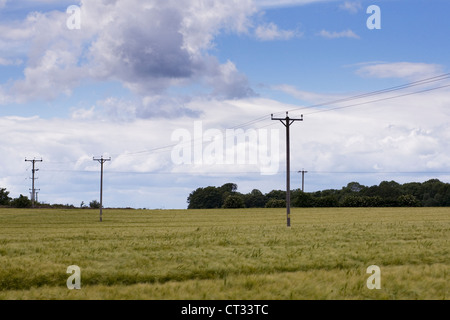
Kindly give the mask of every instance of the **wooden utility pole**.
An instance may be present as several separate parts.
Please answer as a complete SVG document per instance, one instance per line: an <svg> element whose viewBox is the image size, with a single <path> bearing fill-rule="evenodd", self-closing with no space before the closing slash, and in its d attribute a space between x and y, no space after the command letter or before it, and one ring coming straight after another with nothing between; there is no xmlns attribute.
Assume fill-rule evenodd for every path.
<svg viewBox="0 0 450 320"><path fill-rule="evenodd" d="M94 161L98 161L101 165L101 169L100 188L100 222L102 222L102 210L103 206L102 202L103 184L103 166L104 162L112 160L110 159L112 158L104 159L102 155L101 158L93 158Z"/></svg>
<svg viewBox="0 0 450 320"><path fill-rule="evenodd" d="M300 119L296 119L290 118L289 119L288 112L286 112L286 117L284 118L274 118L272 113L271 118L273 120L279 120L286 128L286 198L287 220L287 227L290 227L290 142L289 129L291 124L296 121L303 121L303 116L302 114Z"/></svg>
<svg viewBox="0 0 450 320"><path fill-rule="evenodd" d="M304 177L305 173L309 172L307 170L306 172L303 168L302 171L297 171L300 173L302 173L302 192L304 192Z"/></svg>
<svg viewBox="0 0 450 320"><path fill-rule="evenodd" d="M35 206L36 195L35 182L35 173L40 169L35 169L35 164L36 162L40 162L44 161L42 159L38 160L34 159L33 160L29 160L25 159L26 162L32 162L32 178L31 176L32 182L31 196L32 208L36 207Z"/></svg>

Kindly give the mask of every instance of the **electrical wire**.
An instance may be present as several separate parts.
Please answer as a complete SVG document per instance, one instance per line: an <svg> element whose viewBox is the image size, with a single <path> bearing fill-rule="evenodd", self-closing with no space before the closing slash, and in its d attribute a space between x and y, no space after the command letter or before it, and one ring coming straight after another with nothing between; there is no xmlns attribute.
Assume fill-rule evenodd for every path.
<svg viewBox="0 0 450 320"><path fill-rule="evenodd" d="M370 92L333 100L308 106L290 109L285 112L296 112L304 110L308 110L329 105L334 105L353 101L365 98L372 97L407 89L423 85L426 85L449 79L450 79L450 73L446 73L440 75L415 81L401 85L391 87ZM307 115L328 112L355 107L408 96L432 91L450 87L450 84L401 94L347 105L312 111L304 115ZM169 151L176 146L181 146L185 144L199 143L196 141L201 141L201 143L206 143L202 137L197 137L183 142L170 144L139 151L112 154L109 156L116 157L136 156L165 152ZM270 119L269 113L230 128L232 130L242 129ZM47 161L47 163L59 164L70 163L75 163L79 160L74 161L68 161L64 162L60 161L56 162ZM258 126L254 129L260 129L277 124L272 122L261 126ZM284 112L276 112L273 115L283 114ZM224 139L228 137L225 135Z"/></svg>

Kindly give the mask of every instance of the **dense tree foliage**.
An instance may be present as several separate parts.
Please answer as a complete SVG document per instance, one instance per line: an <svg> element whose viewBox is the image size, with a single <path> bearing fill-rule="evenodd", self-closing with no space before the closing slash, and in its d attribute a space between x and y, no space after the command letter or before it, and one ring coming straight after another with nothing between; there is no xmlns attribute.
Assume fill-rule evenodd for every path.
<svg viewBox="0 0 450 320"><path fill-rule="evenodd" d="M26 196L20 194L18 198L14 198L14 199L9 197L9 191L6 190L6 188L0 188L0 206L4 207L23 208L28 208L32 207L32 201ZM35 207L38 208L76 208L72 205L66 204L65 205L61 204L48 204L39 202L35 202Z"/></svg>
<svg viewBox="0 0 450 320"><path fill-rule="evenodd" d="M269 199L265 205L266 208L279 208L286 207L286 200L277 199L271 198L273 199Z"/></svg>
<svg viewBox="0 0 450 320"><path fill-rule="evenodd" d="M32 202L27 197L20 194L21 195L17 198L13 199L10 203L11 206L17 208L28 208L32 206Z"/></svg>
<svg viewBox="0 0 450 320"><path fill-rule="evenodd" d="M92 200L89 204L89 207L93 209L99 209L100 207L100 202L96 200Z"/></svg>
<svg viewBox="0 0 450 320"><path fill-rule="evenodd" d="M0 188L0 205L5 206L9 205L11 198L7 195L9 195L9 192L4 188Z"/></svg>
<svg viewBox="0 0 450 320"><path fill-rule="evenodd" d="M450 184L442 182L437 179L432 179L422 183L415 182L400 184L394 181L382 181L379 185L365 186L357 182L351 182L340 189L330 189L308 193L303 192L299 189L291 190L291 207L405 207L428 206L450 206ZM198 188L188 196L189 209L218 208L286 207L286 191L274 190L264 194L259 189L253 189L250 193L244 194L237 192L237 184L228 183L220 187L212 187Z"/></svg>
<svg viewBox="0 0 450 320"><path fill-rule="evenodd" d="M243 199L244 198L238 195L229 195L225 200L223 206L223 208L245 208L245 204Z"/></svg>

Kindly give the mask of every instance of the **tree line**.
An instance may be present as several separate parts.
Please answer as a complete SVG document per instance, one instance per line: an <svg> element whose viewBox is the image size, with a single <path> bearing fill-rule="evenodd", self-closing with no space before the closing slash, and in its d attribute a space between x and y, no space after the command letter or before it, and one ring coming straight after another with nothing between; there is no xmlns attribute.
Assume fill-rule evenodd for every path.
<svg viewBox="0 0 450 320"><path fill-rule="evenodd" d="M21 194L17 198L13 198L9 197L10 192L5 189L7 188L0 188L0 207L25 208L32 208L32 201L28 197ZM35 207L40 208L57 208L72 209L77 208L71 204L49 204L35 201ZM96 200L92 200L89 204L89 208L82 200L80 208L87 208L96 209L100 208L100 203Z"/></svg>
<svg viewBox="0 0 450 320"><path fill-rule="evenodd" d="M291 190L291 207L418 207L422 206L429 207L437 207L450 206L450 184L442 182L437 179L432 179L422 183L416 182L401 184L394 181L382 181L379 185L367 186L352 181L340 189L330 189L313 192L303 192L299 189ZM219 187L210 186L202 188L198 188L190 193L187 199L189 209L228 208L261 208L286 207L286 191L280 190L273 190L265 194L256 188L245 194L237 191L237 185L233 183L227 183Z"/></svg>

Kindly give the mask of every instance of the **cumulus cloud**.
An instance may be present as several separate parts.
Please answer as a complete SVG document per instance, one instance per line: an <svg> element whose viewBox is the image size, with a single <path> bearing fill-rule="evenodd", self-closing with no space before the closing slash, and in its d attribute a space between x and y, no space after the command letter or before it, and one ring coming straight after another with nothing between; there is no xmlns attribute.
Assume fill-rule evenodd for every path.
<svg viewBox="0 0 450 320"><path fill-rule="evenodd" d="M219 65L214 61L211 66L208 67L212 69L207 73L206 81L214 88L213 95L225 98L243 98L255 95L254 94L253 90L248 86L248 82L246 77L238 71L234 63L228 61L224 64Z"/></svg>
<svg viewBox="0 0 450 320"><path fill-rule="evenodd" d="M212 48L214 37L224 30L235 32L246 32L249 25L248 18L255 12L251 1L229 1L225 2L192 0L176 1L156 1L118 0L116 1L81 1L81 30L70 30L65 26L69 15L65 12L53 11L45 13L30 13L25 20L0 25L0 42L18 51L17 44L21 44L23 52L27 52L24 58L26 62L22 79L15 80L10 87L10 95L20 102L36 99L52 99L61 94L71 94L72 90L84 80L106 81L113 80L118 81L135 93L141 96L151 94L159 95L172 86L184 86L196 83L211 87L211 93L228 98L245 97L251 90L245 76L237 70L230 61L222 65L215 58L208 55L208 50ZM2 59L3 64L11 62Z"/></svg>
<svg viewBox="0 0 450 320"><path fill-rule="evenodd" d="M194 119L184 116L163 121L158 118L138 119L132 122L121 122L120 131L114 121L101 121L105 117L89 118L101 110L118 117L125 116L121 111L128 110L134 112L132 101L116 99L106 99L67 120L11 117L0 117L0 134L3 138L0 153L5 156L0 159L0 174L15 197L28 191L29 181L25 180L29 175L23 161L25 157L42 157L44 161L40 166L38 186L42 200L54 203L64 199L65 203L78 203L95 199L98 193L98 163L92 162L92 156L111 156L112 160L105 168L105 203L112 205L151 207L164 201L166 206L185 207L185 200L191 190L203 185L216 185L222 180L212 173L227 172L224 178L250 185L251 179L245 181L243 172L256 171L251 165L235 166L214 165L208 166L180 166L171 161L171 153L174 143L170 137L176 129L186 130L194 138ZM447 107L450 101L448 88L438 91L365 105L360 107L327 112L313 113L311 109L304 113L304 121L291 127L291 134L297 138L291 149L291 164L302 164L298 169L293 165L292 170L308 169L312 178L313 172L364 172L447 171L450 146L449 112ZM267 187L266 192L284 184L284 149L285 143L284 128L280 123L270 120L270 113L296 107L268 99L256 98L242 100L212 101L205 98L198 98L185 104L187 109L204 111L202 123L203 133L210 129L225 133L225 129L263 117L243 130L260 128L279 131L279 171L277 175L265 178L257 172L258 188ZM328 174L322 186L317 174L308 184L308 190L329 188L332 183L331 179L337 179L337 188L354 179L363 183L362 176L346 177ZM172 195L171 199L159 199L159 193L151 192L151 188L156 185L162 193ZM179 179L183 181L184 190L174 196L173 191ZM123 196L123 192L135 195L133 200ZM150 98L142 104L155 103ZM388 177L397 181L398 175ZM210 145L210 141L204 144L205 149Z"/></svg>
<svg viewBox="0 0 450 320"><path fill-rule="evenodd" d="M258 26L255 30L255 35L258 39L263 41L282 40L288 40L294 37L298 37L302 35L298 31L290 30L283 30L279 29L277 25L273 23Z"/></svg>

